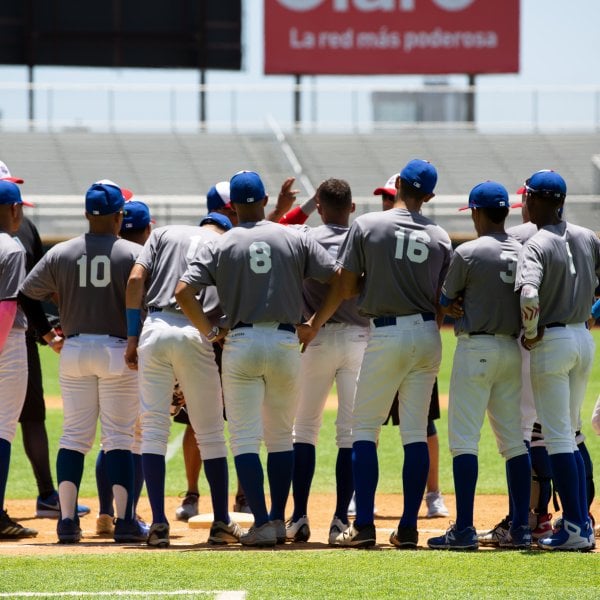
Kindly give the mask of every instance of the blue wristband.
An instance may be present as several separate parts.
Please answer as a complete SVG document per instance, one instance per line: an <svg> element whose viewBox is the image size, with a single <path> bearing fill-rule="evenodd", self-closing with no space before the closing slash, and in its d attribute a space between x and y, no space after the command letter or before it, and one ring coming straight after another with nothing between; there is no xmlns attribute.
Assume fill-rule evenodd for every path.
<svg viewBox="0 0 600 600"><path fill-rule="evenodd" d="M131 337L129 336L138 337L141 330L141 309L128 308L126 309L127 331L127 336Z"/></svg>
<svg viewBox="0 0 600 600"><path fill-rule="evenodd" d="M591 310L591 314L594 319L596 319L600 318L600 299L598 299L593 305Z"/></svg>

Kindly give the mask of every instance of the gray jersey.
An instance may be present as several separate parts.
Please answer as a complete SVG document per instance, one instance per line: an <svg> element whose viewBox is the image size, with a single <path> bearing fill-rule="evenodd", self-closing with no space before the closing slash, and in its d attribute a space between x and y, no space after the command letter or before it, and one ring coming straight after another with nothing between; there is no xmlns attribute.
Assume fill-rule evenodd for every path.
<svg viewBox="0 0 600 600"><path fill-rule="evenodd" d="M302 283L305 278L310 277L326 282L333 274L335 261L322 247L300 230L263 220L256 223L242 223L217 240L202 247L181 280L196 288L205 285L216 285L226 316L225 326L231 327L239 322L252 323L265 322L298 323L302 316Z"/></svg>
<svg viewBox="0 0 600 600"><path fill-rule="evenodd" d="M456 247L442 290L443 295L452 300L460 296L463 297L464 316L455 321L455 333L483 332L510 335L518 335L520 327L520 303L519 296L514 290L517 260L521 245L516 239L505 233L485 235Z"/></svg>
<svg viewBox="0 0 600 600"><path fill-rule="evenodd" d="M520 290L524 285L529 284L537 288L540 302L539 326L543 326L552 323L582 323L588 319L598 281L597 277L600 272L600 241L593 231L564 221L556 225L545 226L532 236L524 246L519 257L515 289Z"/></svg>
<svg viewBox="0 0 600 600"><path fill-rule="evenodd" d="M534 223L530 222L526 222L512 227L507 229L506 232L507 233L516 239L522 244L523 244L538 231L537 227Z"/></svg>
<svg viewBox="0 0 600 600"><path fill-rule="evenodd" d="M26 252L22 244L11 236L4 232L0 232L0 301L5 300L16 300L20 286L25 278ZM12 328L19 329L26 329L27 325L26 317L18 305Z"/></svg>
<svg viewBox="0 0 600 600"><path fill-rule="evenodd" d="M348 227L330 224L313 228L308 231L308 235L326 249L332 257L336 259L340 248L348 232ZM330 287L313 279L305 279L303 288L304 316L308 320L320 306ZM357 297L348 300L344 300L330 319L329 322L350 324L365 327L369 325L369 321L358 313Z"/></svg>
<svg viewBox="0 0 600 600"><path fill-rule="evenodd" d="M153 230L138 258L136 263L142 265L148 272L149 283L145 301L149 307L179 309L174 296L175 287L191 261L195 256L202 245L209 241L219 238L220 234L212 229L205 227L182 225L172 225L158 228ZM199 298L202 302L204 311L212 322L216 322L223 314L215 286L202 288Z"/></svg>
<svg viewBox="0 0 600 600"><path fill-rule="evenodd" d="M71 240L57 244L47 252L25 279L22 290L25 295L38 300L52 300L54 295L58 295L58 308L62 329L66 336L81 334L104 334L125 338L127 334L125 310L125 290L130 271L142 247L138 244L110 235L100 235L88 233Z"/></svg>
<svg viewBox="0 0 600 600"><path fill-rule="evenodd" d="M429 312L435 313L440 290L452 255L452 248L449 236L443 229L421 214L400 208L395 208L386 211L361 215L354 221L340 251L338 262L342 267L359 275L365 274L358 302L361 314L371 317L382 316L398 316Z"/></svg>

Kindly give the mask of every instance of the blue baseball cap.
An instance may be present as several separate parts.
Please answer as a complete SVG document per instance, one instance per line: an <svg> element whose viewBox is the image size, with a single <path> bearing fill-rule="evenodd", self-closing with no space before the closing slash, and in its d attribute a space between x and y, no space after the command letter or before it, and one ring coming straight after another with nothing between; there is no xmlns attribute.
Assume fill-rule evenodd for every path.
<svg viewBox="0 0 600 600"><path fill-rule="evenodd" d="M222 214L214 212L212 212L200 220L199 227L209 223L215 224L226 231L230 230L232 228L232 224L229 218Z"/></svg>
<svg viewBox="0 0 600 600"><path fill-rule="evenodd" d="M567 192L567 188L565 180L557 172L550 170L540 170L532 175L527 181L525 187L528 193L540 194L547 197L560 198L565 197Z"/></svg>
<svg viewBox="0 0 600 600"><path fill-rule="evenodd" d="M422 192L426 194L432 194L437 182L437 172L434 166L428 161L420 159L413 159L404 167L400 173L400 177L408 183Z"/></svg>
<svg viewBox="0 0 600 600"><path fill-rule="evenodd" d="M3 179L0 179L0 204L4 205L21 204L28 206L34 206L34 204L22 199L20 190L17 184L11 181Z"/></svg>
<svg viewBox="0 0 600 600"><path fill-rule="evenodd" d="M230 181L230 198L232 203L248 204L262 201L266 195L264 186L260 177L256 172L250 171L240 171L233 176Z"/></svg>
<svg viewBox="0 0 600 600"><path fill-rule="evenodd" d="M209 212L225 208L231 208L230 189L230 185L229 181L222 181L211 187L207 194L207 208Z"/></svg>
<svg viewBox="0 0 600 600"><path fill-rule="evenodd" d="M121 227L121 231L133 229L144 229L151 223L156 222L151 217L149 207L143 202L135 200L132 200L125 203L123 209L123 219Z"/></svg>
<svg viewBox="0 0 600 600"><path fill-rule="evenodd" d="M113 214L120 211L123 207L125 202L125 198L120 187L112 182L108 183L104 180L95 183L87 190L85 198L86 204L86 212L93 216Z"/></svg>
<svg viewBox="0 0 600 600"><path fill-rule="evenodd" d="M470 192L468 206L462 207L458 210L465 210L471 208L493 208L510 207L508 192L504 186L494 181L486 181L475 186Z"/></svg>

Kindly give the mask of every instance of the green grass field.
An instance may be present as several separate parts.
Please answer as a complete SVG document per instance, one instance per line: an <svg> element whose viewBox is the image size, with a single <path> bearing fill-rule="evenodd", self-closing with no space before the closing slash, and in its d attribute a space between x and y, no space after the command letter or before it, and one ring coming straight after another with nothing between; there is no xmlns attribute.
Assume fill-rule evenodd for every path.
<svg viewBox="0 0 600 600"><path fill-rule="evenodd" d="M244 590L249 598L528 598L544 595L553 598L600 598L600 555L487 552L464 554L421 551L412 553L400 552L388 548L369 551L336 550L316 551L242 551L186 550L161 552L112 553L108 544L106 554L29 557L1 556L0 597L18 598L17 592L38 592L37 598L49 597L48 593L81 591L68 597L92 598L96 592L109 592L117 598L141 597L132 591L154 592L151 597L167 597L167 591L188 590L177 597L212 597L200 594L200 590ZM380 492L399 492L402 453L397 427L383 427L380 443ZM478 494L504 493L504 463L498 455L492 434L486 422L481 444ZM327 411L318 447L316 475L313 490L331 493L336 451L334 441L334 411ZM36 486L18 434L14 444L7 494L9 498L31 498ZM600 368L598 360L590 382L583 413L583 426L591 456L596 465L600 465L600 437L593 435L589 422L594 402L600 391ZM442 410L442 418L437 422L441 447L440 476L442 490L453 491L450 456L447 450L447 413ZM185 489L182 455L178 453L168 465L167 494L175 495ZM452 331L443 330L444 355L439 380L441 394L447 394L454 343ZM45 386L47 395L59 395L56 377L56 356L43 348ZM61 423L61 410L48 410L48 426L52 457L56 455ZM81 491L82 496L95 496L93 465L96 447L88 456ZM172 438L182 431L183 426L175 424L172 429ZM201 492L209 493L203 478ZM600 334L595 332L596 343L600 343Z"/></svg>

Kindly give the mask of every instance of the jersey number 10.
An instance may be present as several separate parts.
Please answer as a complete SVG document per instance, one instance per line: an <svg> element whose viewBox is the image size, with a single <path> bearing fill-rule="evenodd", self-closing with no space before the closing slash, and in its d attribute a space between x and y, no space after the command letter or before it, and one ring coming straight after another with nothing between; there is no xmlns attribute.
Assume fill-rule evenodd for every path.
<svg viewBox="0 0 600 600"><path fill-rule="evenodd" d="M89 264L89 280L88 277L88 272L87 255L82 255L76 262L79 268L79 286L84 288L88 286L88 281L94 287L107 287L110 283L110 258L107 256L99 255L92 258Z"/></svg>

